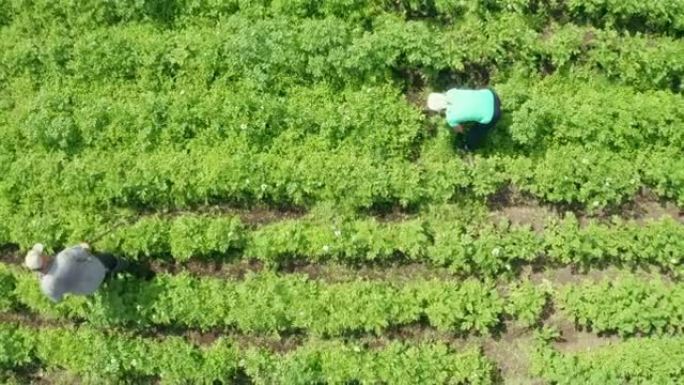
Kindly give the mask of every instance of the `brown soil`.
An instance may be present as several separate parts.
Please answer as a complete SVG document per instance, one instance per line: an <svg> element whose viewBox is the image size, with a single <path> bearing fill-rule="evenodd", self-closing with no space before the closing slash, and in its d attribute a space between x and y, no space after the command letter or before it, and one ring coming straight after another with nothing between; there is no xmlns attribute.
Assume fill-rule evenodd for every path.
<svg viewBox="0 0 684 385"><path fill-rule="evenodd" d="M408 103L422 110L426 110L426 92L418 87L411 87L405 92L405 97Z"/></svg>
<svg viewBox="0 0 684 385"><path fill-rule="evenodd" d="M494 211L489 214L490 218L494 221L504 218L508 220L511 224L519 226L529 226L537 232L541 233L544 229L545 225L549 219L557 215L545 207L521 205L522 206L508 206L496 211Z"/></svg>
<svg viewBox="0 0 684 385"><path fill-rule="evenodd" d="M634 202L623 207L623 214L640 222L641 223L651 220L659 219L663 217L669 217L684 223L684 209L677 207L675 203L660 200L653 194L647 191L645 191L634 200Z"/></svg>
<svg viewBox="0 0 684 385"><path fill-rule="evenodd" d="M287 273L306 274L310 279L324 281L329 283L346 282L358 280L390 280L394 282L405 282L418 279L442 279L447 280L458 278L446 269L432 267L422 264L415 263L407 264L398 264L386 266L372 266L364 265L357 267L352 267L340 264L330 263L326 264L314 263L302 263L298 264L293 264L280 271Z"/></svg>
<svg viewBox="0 0 684 385"><path fill-rule="evenodd" d="M569 320L561 318L556 314L547 322L555 326L561 333L561 337L558 341L554 342L554 347L562 353L576 353L588 351L594 349L601 348L611 344L618 343L621 339L615 335L607 336L600 336L596 334L584 331L577 330L573 324Z"/></svg>
<svg viewBox="0 0 684 385"><path fill-rule="evenodd" d="M277 211L261 208L257 208L239 213L242 221L250 225L261 225L284 220L288 220L300 218L306 214L304 210Z"/></svg>
<svg viewBox="0 0 684 385"><path fill-rule="evenodd" d="M551 219L559 219L568 211L573 213L578 219L581 225L585 225L592 220L608 224L615 216L625 220L633 220L643 225L649 221L668 217L684 223L684 210L673 203L661 201L654 195L646 190L632 201L616 208L608 209L595 213L588 213L579 208L559 205L544 204L512 188L507 188L489 198L488 203L490 211L489 216L491 220L496 221L504 218L517 225L530 226L536 231L541 232L545 224Z"/></svg>
<svg viewBox="0 0 684 385"><path fill-rule="evenodd" d="M43 385L63 385L67 384L72 385L80 385L82 382L76 381L65 382L59 379L65 375L61 374L59 378L53 373L48 373L36 364L16 369L11 371L12 375L12 379L7 383L12 384L20 384Z"/></svg>
<svg viewBox="0 0 684 385"><path fill-rule="evenodd" d="M482 341L483 351L496 365L499 372L499 376L504 384L543 384L541 380L533 378L530 374L530 351L533 346L532 332L528 329L513 325L509 325L506 332L498 338L493 339L489 338Z"/></svg>
<svg viewBox="0 0 684 385"><path fill-rule="evenodd" d="M178 334L184 337L187 341L197 346L210 345L214 343L218 338L224 338L229 340L238 347L244 349L257 347L278 353L285 353L289 351L295 350L302 345L304 341L304 337L300 336L287 336L283 337L264 335L245 334L234 332L223 333L216 331L203 332L192 330L188 330ZM160 334L156 338L162 338L170 334Z"/></svg>
<svg viewBox="0 0 684 385"><path fill-rule="evenodd" d="M557 267L540 271L534 271L528 266L523 269L520 275L521 278L525 277L535 284L539 284L546 281L551 283L555 287L570 284L579 284L587 282L595 283L600 281L616 279L628 272L640 278L648 280L657 277L667 282L674 282L673 278L667 275L659 274L658 272L643 268L629 269L628 270L614 266L609 266L598 269L596 268L585 271L578 271L570 266Z"/></svg>
<svg viewBox="0 0 684 385"><path fill-rule="evenodd" d="M0 262L11 264L19 264L23 263L23 257L19 249L16 245L5 245L0 248Z"/></svg>
<svg viewBox="0 0 684 385"><path fill-rule="evenodd" d="M556 32L552 24L547 24L543 29L541 35L542 42L543 41L548 41L555 33Z"/></svg>
<svg viewBox="0 0 684 385"><path fill-rule="evenodd" d="M405 210L399 206L394 206L389 210L382 212L372 212L371 215L377 220L382 223L387 223L404 221L416 218L418 216L414 213L410 213Z"/></svg>
<svg viewBox="0 0 684 385"><path fill-rule="evenodd" d="M584 34L582 42L582 48L585 49L589 49L596 38L596 34L593 30L589 30Z"/></svg>
<svg viewBox="0 0 684 385"><path fill-rule="evenodd" d="M31 384L36 385L86 385L88 384L77 376L65 370L60 370L52 369L46 370L40 369L31 374Z"/></svg>
<svg viewBox="0 0 684 385"><path fill-rule="evenodd" d="M0 323L14 323L22 326L35 328L39 329L47 327L51 327L55 328L65 324L72 324L72 322L58 319L53 319L41 317L30 313L25 312L20 313L14 312L10 313L4 312L0 312Z"/></svg>
<svg viewBox="0 0 684 385"><path fill-rule="evenodd" d="M635 220L640 223L666 216L684 223L684 209L680 208L674 203L661 200L653 193L645 189L632 200L618 207L609 208L595 213L588 213L583 208L566 205L558 205L542 203L537 199L530 195L520 191L514 186L509 186L488 198L488 205L491 217L506 217L513 223L531 226L535 229L540 229L548 218L559 217L568 211L573 213L579 218L581 223L585 223L592 219L603 221L608 221L615 216L625 219ZM283 220L299 219L307 214L306 210L299 208L293 208L285 210L279 210L263 207L258 207L250 209L239 209L222 206L203 206L187 211L176 211L166 215L176 215L196 213L209 214L238 215L244 223L255 226L267 224ZM367 213L382 222L397 222L415 218L417 214L413 211L398 206L394 206L387 210L379 211L372 211Z"/></svg>
<svg viewBox="0 0 684 385"><path fill-rule="evenodd" d="M262 225L283 220L294 219L300 218L306 214L306 210L299 207L292 207L277 209L262 206L258 206L250 208L241 208L228 205L203 205L180 210L170 210L162 212L146 212L141 214L142 217L150 215L160 215L163 217L174 217L184 215L198 214L209 215L230 215L239 216L244 224L251 225Z"/></svg>
<svg viewBox="0 0 684 385"><path fill-rule="evenodd" d="M183 272L187 272L194 276L209 276L218 278L233 279L243 279L249 273L254 273L262 271L265 269L263 265L260 261L248 260L240 260L235 262L225 263L218 261L208 262L204 261L192 260L187 262L177 263L160 260L152 260L149 266L150 270L155 273L177 274Z"/></svg>
<svg viewBox="0 0 684 385"><path fill-rule="evenodd" d="M398 264L386 266L372 266L364 265L356 267L333 263L311 263L303 261L289 263L274 271L284 274L302 274L313 280L318 280L330 283L348 282L358 280L391 280L395 282L404 282L417 279L441 279L446 280L459 278L444 268L436 268L423 264L414 263L402 265ZM154 273L175 274L186 272L194 276L203 277L208 276L218 278L237 280L243 279L247 274L264 272L270 270L259 261L239 261L227 263L194 261L176 264L171 262L155 260L150 263L150 268Z"/></svg>

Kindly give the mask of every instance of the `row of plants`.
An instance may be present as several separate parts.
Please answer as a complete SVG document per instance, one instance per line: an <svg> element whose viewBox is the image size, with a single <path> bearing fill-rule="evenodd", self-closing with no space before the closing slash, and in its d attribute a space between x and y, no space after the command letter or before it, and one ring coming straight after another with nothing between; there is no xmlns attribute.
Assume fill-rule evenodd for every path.
<svg viewBox="0 0 684 385"><path fill-rule="evenodd" d="M392 341L379 348L371 348L352 342L311 340L289 352L276 353L256 346L240 347L228 339L220 338L210 345L196 346L179 337L168 337L162 340L129 336L122 333L106 333L87 327L34 328L4 323L0 326L0 369L18 369L35 363L46 369L64 369L85 381L141 383L182 384L200 384L233 383L239 378L255 384L326 384L369 383L415 384L416 380L423 384L485 385L494 383L493 364L476 349L455 350L443 343L430 343L412 344Z"/></svg>
<svg viewBox="0 0 684 385"><path fill-rule="evenodd" d="M393 205L408 208L428 207L433 204L461 203L471 198L486 200L510 184L544 201L555 203L574 203L596 212L606 207L615 207L635 197L646 183L663 197L684 204L684 169L676 150L636 154L631 158L606 151L590 151L578 146L565 146L549 151L538 161L522 156L476 156L470 160L432 150L417 162L389 159L383 162L355 156L353 151L338 150L333 152L301 154L296 159L288 160L276 153L246 155L227 145L202 148L187 153L170 150L158 150L150 154L141 154L134 151L118 152L105 161L95 152L77 159L60 162L57 157L46 154L24 154L21 159L0 165L5 177L0 183L0 214L5 220L0 225L0 240L25 245L38 241L53 243L86 236L90 229L111 227L119 216L135 216L128 208L148 212L161 212L171 209L191 209L198 205L226 204L236 206L264 205L277 208L290 206L311 207L323 202L334 204L341 210L361 210Z"/></svg>
<svg viewBox="0 0 684 385"><path fill-rule="evenodd" d="M530 284L510 287L510 293L499 293L493 284L470 280L459 282L420 279L400 284L389 281L357 281L330 283L309 280L300 275L278 276L269 272L251 275L240 281L236 281L207 277L198 278L187 275L158 275L149 281L129 277L110 282L93 297L70 297L56 305L43 296L33 275L2 264L4 310L27 308L46 317L87 321L91 325L107 326L118 325L139 328L166 326L205 330L233 328L245 333L281 334L302 331L310 335L326 337L366 333L381 334L391 328L424 322L440 331L459 334L478 333L486 334L499 325L503 317L514 318L520 313L522 324L529 325L538 321L545 302L544 292ZM508 303L504 300L507 294L515 298Z"/></svg>
<svg viewBox="0 0 684 385"><path fill-rule="evenodd" d="M169 326L206 330L234 328L245 333L265 333L276 334L303 331L308 334L327 337L361 333L381 334L389 329L423 322L439 331L460 334L487 334L496 330L505 319L513 319L525 326L533 326L539 323L549 298L560 312L578 326L599 333L616 333L622 336L680 334L684 328L684 295L677 285L652 277L640 277L625 273L598 282L588 281L554 287L548 282L536 285L522 280L503 287L475 280L453 281L419 278L404 282L391 280L355 281L333 283L310 280L298 274L279 276L269 272L249 275L244 280L236 281L186 275L158 275L149 281L129 277L111 282L93 298L71 297L56 305L47 300L39 290L35 277L15 267L1 265L3 300L0 308L6 311L26 308L47 317L86 320L93 325L122 325L134 327Z"/></svg>
<svg viewBox="0 0 684 385"><path fill-rule="evenodd" d="M237 0L223 1L209 0L187 1L177 0L162 2L152 0L109 3L87 1L57 6L48 1L14 1L4 0L0 17L0 26L13 22L34 23L38 28L50 23L58 23L83 28L124 23L149 22L168 27L180 25L199 19L215 19L236 13L256 17L288 15L304 18L334 16L357 22L366 22L385 12L391 12L409 19L431 19L444 22L456 22L467 16L486 16L493 13L506 12L534 16L542 19L569 20L592 23L596 25L679 35L684 31L684 6L677 1L641 2L637 1L595 0L550 1L543 4L528 0L509 0L493 2L482 0L468 2L408 0L395 1L381 0L366 1L354 0L327 0L323 1L307 0L288 1L282 0Z"/></svg>
<svg viewBox="0 0 684 385"><path fill-rule="evenodd" d="M104 160L114 156L114 150L148 155L159 149L171 151L178 157L189 151L223 151L228 145L249 161L258 154L269 151L294 161L301 156L346 149L361 158L412 160L424 155L429 147L438 145L424 126L431 123L395 89L389 86L350 87L338 90L325 83L289 88L284 95L261 90L255 82L239 81L228 87L207 88L196 84L154 93L136 91L128 87L110 84L94 88L68 80L43 84L39 93L16 88L16 101L9 95L6 102L14 108L4 116L3 123L6 139L1 145L4 150L19 159L32 153L54 156L55 151L65 154L67 160L99 155ZM576 145L592 152L612 151L630 157L634 153L681 148L684 144L682 124L684 105L681 96L665 91L635 92L633 88L615 85L600 77L587 79L578 73L573 75L554 75L543 78L517 76L493 86L501 94L505 115L499 134L501 141L512 139L518 153L538 157L558 146ZM444 132L443 123L437 127Z"/></svg>
<svg viewBox="0 0 684 385"><path fill-rule="evenodd" d="M560 295L560 306L577 325L601 333L617 333L622 336L668 334L677 334L684 330L684 291L681 285L675 284L661 280L645 280L634 277L619 277L619 279L607 279L597 283L568 286Z"/></svg>
<svg viewBox="0 0 684 385"><path fill-rule="evenodd" d="M681 96L665 91L649 91L637 93L630 87L617 86L599 77L577 76L550 76L541 80L536 79L521 87L518 82L511 81L501 85L501 92L509 101L503 105L509 108L510 123L509 129L512 140L527 147L542 148L573 143L583 144L587 149L610 149L616 152L630 152L642 148L684 148L684 103Z"/></svg>
<svg viewBox="0 0 684 385"><path fill-rule="evenodd" d="M569 23L538 24L529 18L516 14L504 13L483 19L477 16L467 17L447 26L436 26L428 21L406 21L394 15L381 15L371 21L368 28L339 18L301 19L281 15L263 19L236 15L211 23L202 22L176 29L162 29L148 23L79 29L54 23L42 24L49 30L36 32L33 24L18 22L2 29L6 37L0 44L0 84L12 84L12 89L33 87L30 96L48 82L72 80L96 89L112 84L131 87L139 92L200 87L230 87L237 80L248 80L258 85L262 91L282 92L293 86L325 82L337 88L391 83L406 87L415 85L406 76L412 74L427 85L444 86L447 81L479 86L492 78L503 81L517 68L532 74L546 74L550 72L572 72L577 68L587 68L612 80L641 90L660 89L681 93L681 80L684 68L680 59L684 49L677 38L626 33Z"/></svg>
<svg viewBox="0 0 684 385"><path fill-rule="evenodd" d="M311 383L342 384L347 382L413 384L416 379L425 384L495 384L494 364L475 349L455 350L442 343L426 343L416 344L389 342L380 348L369 348L359 343L311 340L294 350L284 353L274 353L258 347L241 348L222 337L210 345L195 346L177 337L169 337L163 340L127 336L122 333L105 333L86 327L43 328L39 330L26 326L3 323L0 327L1 344L0 368L16 370L39 361L44 369L65 369L85 380L146 382L156 378L163 384L181 384L190 382L200 384L229 383L239 376L247 376L254 384L302 384ZM678 384L684 375L680 360L683 354L681 337L652 337L633 339L581 352L560 352L547 342L539 342L534 352L531 371L544 380L559 384L623 384L627 382L639 383ZM83 346L92 347L84 351Z"/></svg>
<svg viewBox="0 0 684 385"><path fill-rule="evenodd" d="M684 357L684 339L679 336L636 338L595 347L581 351L561 351L552 344L553 337L558 335L552 331L547 331L535 348L532 360L531 373L550 383L561 385L607 385L638 384L678 384L684 380L684 368L680 362Z"/></svg>
<svg viewBox="0 0 684 385"><path fill-rule="evenodd" d="M438 213L397 222L381 222L376 219L354 219L342 216L287 219L253 228L245 224L236 216L221 216L186 214L173 217L152 216L139 219L131 224L106 223L102 225L81 221L55 230L72 236L49 238L36 227L34 233L19 225L10 231L6 241L19 239L23 249L28 249L37 241L57 250L62 245L87 241L95 234L104 234L94 245L95 249L142 261L165 260L181 264L190 260L226 263L237 259L261 261L275 268L294 261L321 262L336 262L346 264L377 264L417 262L448 269L458 275L496 276L516 271L522 265L544 263L550 266L569 265L583 268L619 265L631 267L650 266L677 276L682 272L684 228L680 222L668 217L643 223L616 219L612 224L593 222L581 225L575 216L568 214L562 219L549 220L546 224L538 224L540 231L503 221L499 223L440 217Z"/></svg>

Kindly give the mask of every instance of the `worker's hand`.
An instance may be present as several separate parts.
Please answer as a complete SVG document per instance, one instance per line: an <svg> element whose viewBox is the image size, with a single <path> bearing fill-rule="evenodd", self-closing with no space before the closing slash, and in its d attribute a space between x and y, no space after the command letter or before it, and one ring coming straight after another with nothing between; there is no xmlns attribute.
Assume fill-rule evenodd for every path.
<svg viewBox="0 0 684 385"><path fill-rule="evenodd" d="M462 133L464 132L464 128L461 124L454 126L453 129L455 133Z"/></svg>

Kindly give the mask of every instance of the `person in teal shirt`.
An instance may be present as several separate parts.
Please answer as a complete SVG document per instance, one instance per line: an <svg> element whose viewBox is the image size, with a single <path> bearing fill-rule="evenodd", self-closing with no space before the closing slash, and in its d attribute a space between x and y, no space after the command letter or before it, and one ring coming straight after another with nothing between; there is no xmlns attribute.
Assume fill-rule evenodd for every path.
<svg viewBox="0 0 684 385"><path fill-rule="evenodd" d="M446 110L446 120L456 133L464 133L463 123L474 123L465 134L465 143L466 149L471 150L478 148L482 143L485 137L495 126L501 115L500 100L497 94L491 88L475 90L453 88L444 93L432 93L428 96L427 105L430 110L438 112Z"/></svg>

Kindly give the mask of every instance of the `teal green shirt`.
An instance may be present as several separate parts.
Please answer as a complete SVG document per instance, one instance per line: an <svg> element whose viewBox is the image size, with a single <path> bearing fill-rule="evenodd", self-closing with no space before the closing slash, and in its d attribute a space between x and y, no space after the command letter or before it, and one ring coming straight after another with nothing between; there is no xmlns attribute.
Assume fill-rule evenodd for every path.
<svg viewBox="0 0 684 385"><path fill-rule="evenodd" d="M447 103L446 114L446 119L448 124L453 127L459 124L469 122L475 122L483 124L487 124L491 122L494 114L494 95L492 91L488 89L477 90L455 89L451 89L446 94Z"/></svg>

